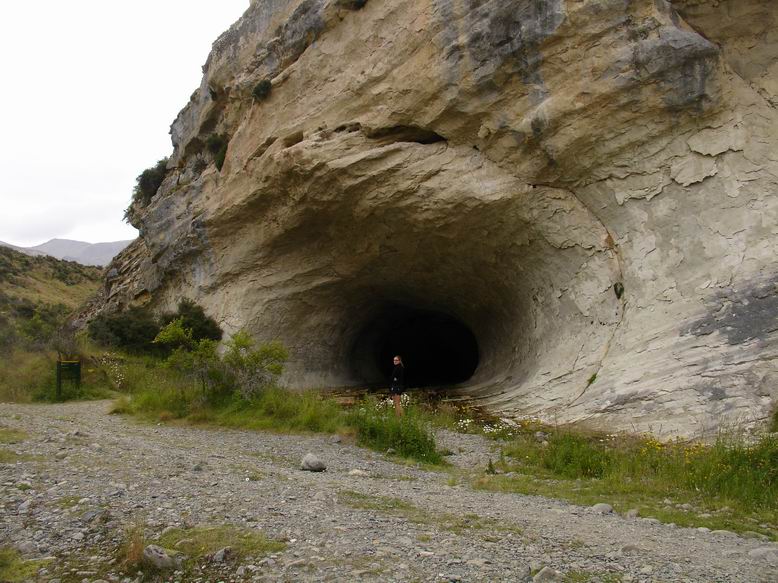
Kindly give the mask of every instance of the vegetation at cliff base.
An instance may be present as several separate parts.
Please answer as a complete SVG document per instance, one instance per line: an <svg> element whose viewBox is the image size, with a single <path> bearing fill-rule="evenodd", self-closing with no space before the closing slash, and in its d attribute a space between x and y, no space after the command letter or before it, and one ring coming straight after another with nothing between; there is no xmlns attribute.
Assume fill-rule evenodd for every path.
<svg viewBox="0 0 778 583"><path fill-rule="evenodd" d="M155 340L161 330L175 320L180 320L181 325L188 329L194 342L204 339L219 341L222 337L222 332L215 320L207 316L202 307L191 300L185 298L178 303L177 311L157 317L146 307L136 306L123 311L101 314L92 319L88 326L89 337L98 345L135 354L166 355L171 347Z"/></svg>
<svg viewBox="0 0 778 583"><path fill-rule="evenodd" d="M482 426L466 422L461 427L469 432L481 431L500 442L499 456L485 464L482 473L464 477L477 488L498 491L540 495L565 499L585 506L607 501L620 513L636 508L641 515L684 526L703 526L713 529L726 529L742 532L754 532L774 538L778 537L778 436L768 434L749 439L735 432L721 432L711 443L678 441L662 442L650 436L594 433L567 427L550 427L529 421L518 425L493 423Z"/></svg>
<svg viewBox="0 0 778 583"><path fill-rule="evenodd" d="M292 392L279 387L277 381L284 368L289 353L277 342L257 344L247 332L238 332L225 342L222 353L218 351L216 339L196 337L192 328L186 326L186 316L194 311L192 306L182 310L180 305L179 314L159 330L152 343L168 350L165 360L152 356L126 358L116 373L118 389L126 394L116 402L114 413L133 414L155 420L206 423L229 427L286 432L317 432L353 435L359 444L381 451L391 450L399 456L429 463L442 462L427 420L416 407L407 407L405 416L398 419L391 408L381 401L368 400L348 410L332 399L313 391Z"/></svg>

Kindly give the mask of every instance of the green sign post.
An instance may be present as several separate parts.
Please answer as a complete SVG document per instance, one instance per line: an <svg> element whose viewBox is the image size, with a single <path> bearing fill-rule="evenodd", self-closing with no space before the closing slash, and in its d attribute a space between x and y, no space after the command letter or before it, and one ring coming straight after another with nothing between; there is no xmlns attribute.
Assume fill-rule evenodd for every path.
<svg viewBox="0 0 778 583"><path fill-rule="evenodd" d="M63 382L69 382L73 383L77 390L80 390L81 380L81 361L67 361L57 360L56 377L56 396L57 400L62 400L62 386Z"/></svg>

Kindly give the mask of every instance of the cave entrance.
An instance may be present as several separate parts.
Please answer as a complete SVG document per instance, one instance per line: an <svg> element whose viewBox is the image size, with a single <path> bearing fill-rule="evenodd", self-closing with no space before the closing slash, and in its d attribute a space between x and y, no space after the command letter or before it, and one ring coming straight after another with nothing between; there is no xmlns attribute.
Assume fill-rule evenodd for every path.
<svg viewBox="0 0 778 583"><path fill-rule="evenodd" d="M355 367L358 375L369 382L388 384L392 368L392 357L398 354L402 356L405 367L405 378L407 387L425 387L451 385L465 382L473 376L479 364L479 349L475 335L462 321L446 313L403 306L391 305L380 309L359 335L353 351Z"/></svg>

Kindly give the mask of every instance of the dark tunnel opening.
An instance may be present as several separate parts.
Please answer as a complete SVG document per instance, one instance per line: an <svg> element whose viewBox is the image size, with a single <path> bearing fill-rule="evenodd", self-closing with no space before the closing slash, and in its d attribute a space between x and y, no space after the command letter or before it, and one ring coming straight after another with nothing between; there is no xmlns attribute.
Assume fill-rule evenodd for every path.
<svg viewBox="0 0 778 583"><path fill-rule="evenodd" d="M479 365L479 348L475 335L463 322L445 313L402 306L388 306L381 310L365 327L358 338L353 351L355 367L359 376L372 383L387 384L393 367L392 357L399 354L404 361L406 387L427 387L453 385L467 381L472 377Z"/></svg>

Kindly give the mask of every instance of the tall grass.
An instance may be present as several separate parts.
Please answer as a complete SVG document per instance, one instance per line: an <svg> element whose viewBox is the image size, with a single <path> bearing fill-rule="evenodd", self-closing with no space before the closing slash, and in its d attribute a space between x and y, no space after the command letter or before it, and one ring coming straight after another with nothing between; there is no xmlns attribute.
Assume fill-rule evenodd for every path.
<svg viewBox="0 0 778 583"><path fill-rule="evenodd" d="M342 408L334 401L323 398L312 392L293 393L270 385L250 400L234 397L216 412L213 419L219 425L259 430L268 430L286 432L302 431L320 433L335 433L344 431L344 414Z"/></svg>
<svg viewBox="0 0 778 583"><path fill-rule="evenodd" d="M35 351L23 349L15 349L6 354L0 361L0 402L54 401L58 399L56 392L56 355L49 351ZM82 381L79 389L72 382L63 382L60 400L108 398L115 396L111 389L111 385L105 373L97 364L85 359L82 364Z"/></svg>
<svg viewBox="0 0 778 583"><path fill-rule="evenodd" d="M358 444L379 451L391 450L398 456L426 463L437 464L442 462L442 456L437 452L434 436L430 430L431 418L420 408L412 405L406 408L404 417L400 418L383 402L370 397L348 410L336 401L313 391L294 392L270 385L248 398L242 397L237 393L223 395L219 398L205 395L195 382L152 358L131 357L126 360L121 375L128 394L118 399L114 407L114 413L129 414L162 421L176 420L245 429L284 432L340 433L354 436Z"/></svg>
<svg viewBox="0 0 778 583"><path fill-rule="evenodd" d="M504 454L516 462L519 468L541 472L548 476L566 479L597 479L609 484L614 491L632 491L666 497L681 491L705 504L721 506L725 503L747 511L778 510L778 437L767 435L752 444L735 436L721 435L713 445L676 443L662 443L652 438L594 436L564 431L550 434L545 446L530 435L518 436L503 449Z"/></svg>

